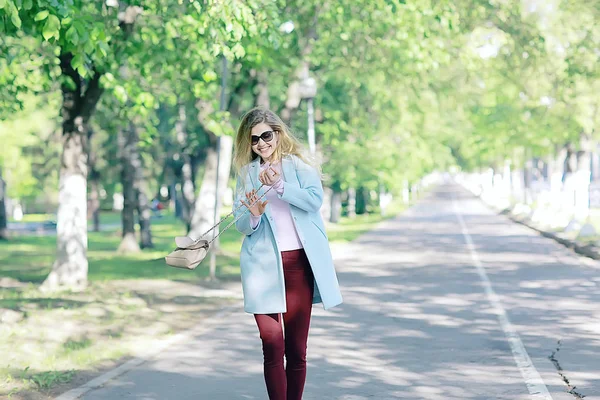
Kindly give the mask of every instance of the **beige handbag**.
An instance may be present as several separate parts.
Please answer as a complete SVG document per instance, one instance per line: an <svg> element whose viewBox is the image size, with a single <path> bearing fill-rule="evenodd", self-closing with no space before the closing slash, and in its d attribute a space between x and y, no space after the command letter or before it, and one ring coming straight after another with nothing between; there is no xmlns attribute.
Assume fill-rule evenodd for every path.
<svg viewBox="0 0 600 400"><path fill-rule="evenodd" d="M236 219L235 219L217 234L213 236L210 240L205 239L205 236L216 228L224 221L245 205L241 204L207 231L198 239L193 239L187 236L176 237L175 241L177 248L165 257L166 264L173 267L193 270L204 260L210 249L210 245L213 241L234 224L249 210L247 209ZM262 194L254 203L250 205L252 207L262 199L272 188L272 186ZM257 191L261 189L265 185L261 185Z"/></svg>

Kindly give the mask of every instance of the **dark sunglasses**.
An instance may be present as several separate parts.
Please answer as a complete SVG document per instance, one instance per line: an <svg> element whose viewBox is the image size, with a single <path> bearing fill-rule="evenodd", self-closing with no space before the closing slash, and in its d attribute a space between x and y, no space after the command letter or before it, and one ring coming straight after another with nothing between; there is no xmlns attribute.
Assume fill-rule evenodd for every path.
<svg viewBox="0 0 600 400"><path fill-rule="evenodd" d="M259 135L251 135L251 143L252 145L256 145L258 144L260 139L262 139L265 143L269 142L273 139L274 135L274 131L266 131Z"/></svg>

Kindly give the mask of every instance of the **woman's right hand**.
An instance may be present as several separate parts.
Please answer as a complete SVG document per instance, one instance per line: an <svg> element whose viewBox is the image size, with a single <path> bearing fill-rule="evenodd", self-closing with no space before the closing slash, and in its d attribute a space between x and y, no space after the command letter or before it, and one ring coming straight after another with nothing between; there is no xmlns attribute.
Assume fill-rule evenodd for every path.
<svg viewBox="0 0 600 400"><path fill-rule="evenodd" d="M263 214L265 210L268 200L263 201L265 202L258 201L257 202L258 198L256 190L252 190L251 192L246 192L246 202L243 200L241 200L242 204L243 204L250 210L251 214L255 216L259 216Z"/></svg>

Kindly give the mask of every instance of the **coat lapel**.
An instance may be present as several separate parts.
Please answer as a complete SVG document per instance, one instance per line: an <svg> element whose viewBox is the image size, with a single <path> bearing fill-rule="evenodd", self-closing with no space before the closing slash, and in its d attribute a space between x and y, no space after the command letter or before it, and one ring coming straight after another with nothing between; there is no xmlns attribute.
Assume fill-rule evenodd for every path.
<svg viewBox="0 0 600 400"><path fill-rule="evenodd" d="M282 160L282 172L284 181L289 182L291 182L295 172L293 161L289 155L288 157L284 157Z"/></svg>

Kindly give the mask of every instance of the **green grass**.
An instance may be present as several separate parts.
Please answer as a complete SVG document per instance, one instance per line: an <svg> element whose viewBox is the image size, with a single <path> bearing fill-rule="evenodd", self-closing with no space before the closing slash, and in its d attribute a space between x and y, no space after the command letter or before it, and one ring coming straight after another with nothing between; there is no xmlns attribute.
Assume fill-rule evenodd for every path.
<svg viewBox="0 0 600 400"><path fill-rule="evenodd" d="M155 248L128 255L118 255L116 251L121 240L120 231L90 232L88 236L88 249L89 271L88 277L90 281L100 281L120 279L150 278L161 279L194 280L207 276L209 269L200 267L193 271L177 269L166 266L163 258L175 247L174 238L185 234L185 226L172 215L168 215L152 221L153 241ZM56 236L22 236L0 243L0 275L16 279L24 282L41 283L49 273L55 257L56 247ZM224 254L217 257L217 274L230 275L237 261L232 255L240 251L242 236L234 229L230 229L221 235L221 247Z"/></svg>
<svg viewBox="0 0 600 400"><path fill-rule="evenodd" d="M364 233L374 228L376 224L387 219L393 218L404 210L405 206L399 203L393 203L387 210L385 218L379 214L368 214L358 215L352 219L343 217L338 224L327 224L327 233L330 242L349 242L354 240Z"/></svg>
<svg viewBox="0 0 600 400"><path fill-rule="evenodd" d="M75 370L70 370L66 371L47 371L39 373L33 374L30 379L33 383L37 385L42 390L48 389L59 383L65 383L70 382L75 374Z"/></svg>
<svg viewBox="0 0 600 400"><path fill-rule="evenodd" d="M20 222L39 222L56 221L56 214L48 213L33 213L31 214L25 214ZM112 225L121 223L121 213L116 211L100 211L100 224L108 224ZM88 223L91 226L94 220L90 219L89 218ZM12 222L16 222L14 219L10 218L9 221Z"/></svg>
<svg viewBox="0 0 600 400"><path fill-rule="evenodd" d="M56 219L54 214L37 213L33 214L24 214L20 222L38 222L53 221ZM14 219L10 218L9 219L10 222L16 222Z"/></svg>
<svg viewBox="0 0 600 400"><path fill-rule="evenodd" d="M174 247L174 237L185 234L185 226L170 213L161 218L153 219L152 229L154 248L144 250L138 253L123 255L115 253L121 240L120 230L110 230L102 232L89 232L88 239L89 280L92 282L125 279L151 279L194 280L205 278L208 274L207 261L193 271L177 269L166 266L164 258ZM55 258L56 246L56 236L22 236L0 243L0 275L16 279L22 282L41 283L49 273ZM327 224L328 235L331 242L345 242L353 240L364 232L373 228L375 224L385 219L378 214L358 215L355 219L342 218L339 224ZM221 253L217 258L217 275L221 277L235 276L239 273L238 256L243 238L233 227L220 236ZM116 222L121 217L116 213L106 213L104 223ZM390 208L388 215L393 216L400 212L403 207L396 205ZM13 300L1 299L0 303Z"/></svg>

